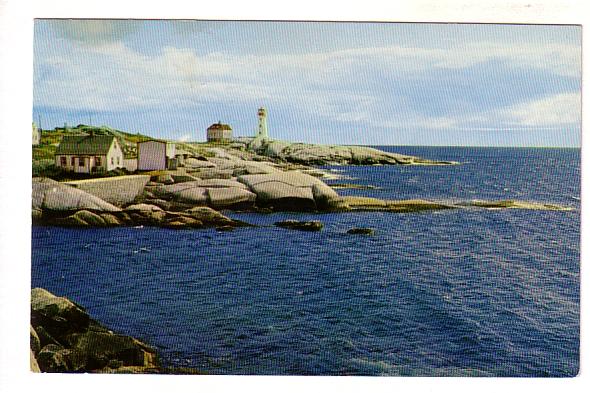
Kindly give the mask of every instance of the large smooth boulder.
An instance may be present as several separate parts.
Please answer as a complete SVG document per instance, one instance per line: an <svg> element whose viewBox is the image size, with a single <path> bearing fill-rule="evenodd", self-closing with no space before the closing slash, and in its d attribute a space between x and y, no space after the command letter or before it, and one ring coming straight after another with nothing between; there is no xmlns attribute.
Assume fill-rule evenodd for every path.
<svg viewBox="0 0 590 393"><path fill-rule="evenodd" d="M207 192L210 205L215 208L227 208L240 205L246 207L253 206L257 196L253 193L245 189L236 187L231 187L229 188L208 188Z"/></svg>
<svg viewBox="0 0 590 393"><path fill-rule="evenodd" d="M64 184L68 185L86 192L114 205L119 206L130 203L138 197L143 192L144 188L150 179L150 175L128 175L124 176L107 177L74 181L65 182Z"/></svg>
<svg viewBox="0 0 590 393"><path fill-rule="evenodd" d="M32 209L59 211L73 211L83 209L98 211L108 211L113 212L122 210L117 207L92 194L70 186L45 178L34 178L32 182Z"/></svg>
<svg viewBox="0 0 590 393"><path fill-rule="evenodd" d="M320 180L312 176L296 171L290 171L288 172L279 172L270 174L252 175L245 175L238 178L239 181L247 185L257 196L257 205L264 207L270 206L276 209L282 210L305 211L318 209L323 210L329 209L332 203L336 201L339 197L337 193Z"/></svg>
<svg viewBox="0 0 590 393"><path fill-rule="evenodd" d="M184 202L197 205L206 205L208 201L208 197L206 188L200 186L200 181L190 181L192 182L187 182L159 187L154 190L154 194L163 198L170 198L176 201Z"/></svg>
<svg viewBox="0 0 590 393"><path fill-rule="evenodd" d="M240 176L250 174L262 174L275 173L280 171L272 166L268 164L260 162L250 161L241 161L236 164L233 170L233 176Z"/></svg>
<svg viewBox="0 0 590 393"><path fill-rule="evenodd" d="M250 191L246 185L237 181L229 179L199 179L199 180L160 187L153 191L158 196L176 201L199 206L212 206L218 208L229 208L237 206L249 206L253 205L256 199L256 195Z"/></svg>

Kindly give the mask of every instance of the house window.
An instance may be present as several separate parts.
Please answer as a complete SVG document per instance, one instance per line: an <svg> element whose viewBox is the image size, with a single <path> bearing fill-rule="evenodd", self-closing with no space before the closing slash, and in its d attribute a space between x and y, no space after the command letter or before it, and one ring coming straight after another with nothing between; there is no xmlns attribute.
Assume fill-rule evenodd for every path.
<svg viewBox="0 0 590 393"><path fill-rule="evenodd" d="M111 164L114 165L114 157L111 157Z"/></svg>
<svg viewBox="0 0 590 393"><path fill-rule="evenodd" d="M79 167L84 167L85 163L85 158L83 157L79 157Z"/></svg>
<svg viewBox="0 0 590 393"><path fill-rule="evenodd" d="M101 157L95 157L95 165L97 166L101 166Z"/></svg>
<svg viewBox="0 0 590 393"><path fill-rule="evenodd" d="M120 163L120 157L117 157L117 165L121 164Z"/></svg>
<svg viewBox="0 0 590 393"><path fill-rule="evenodd" d="M75 157L71 157L71 166L74 166L75 164Z"/></svg>
<svg viewBox="0 0 590 393"><path fill-rule="evenodd" d="M61 156L60 159L60 165L63 167L65 167L67 163L66 157L65 156Z"/></svg>

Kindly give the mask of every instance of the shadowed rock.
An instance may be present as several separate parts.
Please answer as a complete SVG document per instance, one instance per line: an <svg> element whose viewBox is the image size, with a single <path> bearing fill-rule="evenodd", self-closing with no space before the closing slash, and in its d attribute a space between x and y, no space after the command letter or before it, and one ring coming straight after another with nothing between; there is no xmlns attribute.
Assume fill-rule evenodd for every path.
<svg viewBox="0 0 590 393"><path fill-rule="evenodd" d="M352 228L347 231L348 234L353 234L368 235L372 235L375 233L374 229L370 228Z"/></svg>
<svg viewBox="0 0 590 393"><path fill-rule="evenodd" d="M290 229L305 231L319 231L323 228L323 224L319 221L308 221L288 220L277 222L274 224L279 227Z"/></svg>
<svg viewBox="0 0 590 393"><path fill-rule="evenodd" d="M31 323L34 329L35 327L41 325L54 339L59 340L65 335L72 331L84 330L88 328L90 318L86 311L66 298L62 297L57 297L46 290L41 288L36 288L31 291Z"/></svg>
<svg viewBox="0 0 590 393"><path fill-rule="evenodd" d="M153 349L145 344L131 337L116 334L106 328L90 318L83 308L66 298L56 296L41 288L34 288L31 293L31 370L35 372L99 372L126 367L133 367L136 372L159 371L159 361L157 355Z"/></svg>

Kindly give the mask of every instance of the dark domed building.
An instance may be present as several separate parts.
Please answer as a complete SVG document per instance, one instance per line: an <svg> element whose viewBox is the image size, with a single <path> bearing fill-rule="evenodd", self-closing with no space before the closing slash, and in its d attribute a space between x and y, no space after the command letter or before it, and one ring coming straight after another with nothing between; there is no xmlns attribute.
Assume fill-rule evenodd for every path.
<svg viewBox="0 0 590 393"><path fill-rule="evenodd" d="M229 125L219 122L214 124L207 128L207 142L230 142L233 138L233 133L232 129Z"/></svg>

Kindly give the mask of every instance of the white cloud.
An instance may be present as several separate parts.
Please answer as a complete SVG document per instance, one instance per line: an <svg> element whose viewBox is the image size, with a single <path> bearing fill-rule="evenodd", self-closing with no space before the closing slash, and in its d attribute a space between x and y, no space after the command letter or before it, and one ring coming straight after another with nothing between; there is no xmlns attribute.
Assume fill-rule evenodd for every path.
<svg viewBox="0 0 590 393"><path fill-rule="evenodd" d="M535 67L545 69L562 76L580 76L580 47L553 44L545 46L505 45L490 43L469 43L451 50L403 47L399 46L339 50L324 53L247 55L216 53L200 55L192 49L164 47L159 55L145 56L132 50L119 41L107 40L98 46L72 44L63 52L36 59L37 67L48 67L54 71L37 78L35 86L35 104L59 108L98 111L121 111L151 108L161 110L162 106L190 109L212 103L245 103L256 105L270 102L282 104L328 120L346 123L367 123L377 127L400 127L453 128L469 122L482 126L501 120L514 125L537 126L552 124L579 123L579 94L569 93L522 104L500 111L483 109L480 115L466 113L459 119L442 115L432 116L411 112L403 106L393 107L370 89L359 87L364 82L380 83L372 70L394 74L401 79L408 79L436 68L463 68L496 59L521 67ZM109 26L97 26L95 30L86 27L90 42L108 33ZM112 37L130 32L111 33Z"/></svg>
<svg viewBox="0 0 590 393"><path fill-rule="evenodd" d="M581 120L581 95L578 93L564 93L520 104L506 110L503 114L509 119L513 119L517 124L525 126L544 126L574 124L580 124Z"/></svg>

